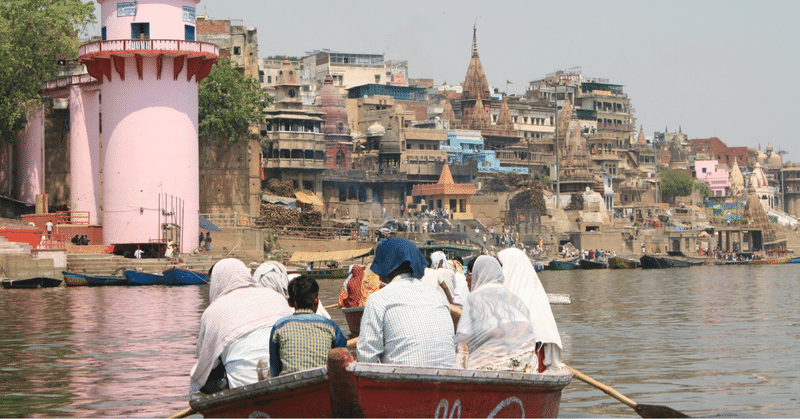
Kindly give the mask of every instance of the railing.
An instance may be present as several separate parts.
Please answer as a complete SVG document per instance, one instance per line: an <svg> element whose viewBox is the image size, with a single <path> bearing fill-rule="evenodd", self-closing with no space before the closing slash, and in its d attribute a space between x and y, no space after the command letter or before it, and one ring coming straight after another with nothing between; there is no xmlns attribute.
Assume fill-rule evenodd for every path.
<svg viewBox="0 0 800 419"><path fill-rule="evenodd" d="M115 40L99 41L83 45L79 47L79 56L83 56L89 54L118 52L129 51L176 51L198 53L219 56L219 47L214 44L204 42L177 40L154 39L150 40L131 40Z"/></svg>
<svg viewBox="0 0 800 419"><path fill-rule="evenodd" d="M50 90L62 88L67 87L73 85L85 84L98 81L95 78L88 74L83 74L67 77L65 77L43 83L40 87L40 90Z"/></svg>
<svg viewBox="0 0 800 419"><path fill-rule="evenodd" d="M200 214L219 227L256 227L256 217L245 214L232 213L234 214Z"/></svg>

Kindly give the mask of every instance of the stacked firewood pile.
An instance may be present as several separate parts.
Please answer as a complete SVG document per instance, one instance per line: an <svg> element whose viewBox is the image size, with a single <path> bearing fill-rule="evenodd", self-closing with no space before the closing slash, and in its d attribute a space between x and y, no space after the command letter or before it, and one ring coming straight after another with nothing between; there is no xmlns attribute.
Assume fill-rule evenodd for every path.
<svg viewBox="0 0 800 419"><path fill-rule="evenodd" d="M289 226L316 227L321 227L322 217L321 212L315 210L307 211L301 211L297 209L290 209L279 205L263 204L260 209L260 215L257 221L259 225L270 228Z"/></svg>
<svg viewBox="0 0 800 419"><path fill-rule="evenodd" d="M293 184L291 180L281 181L271 177L267 183L265 191L270 194L282 197L295 197L293 188Z"/></svg>

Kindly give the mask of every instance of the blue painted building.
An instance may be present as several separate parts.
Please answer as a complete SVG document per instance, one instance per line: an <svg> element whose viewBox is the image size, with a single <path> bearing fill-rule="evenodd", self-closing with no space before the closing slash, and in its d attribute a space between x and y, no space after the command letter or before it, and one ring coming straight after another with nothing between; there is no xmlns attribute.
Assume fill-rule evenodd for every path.
<svg viewBox="0 0 800 419"><path fill-rule="evenodd" d="M447 152L448 159L448 163L453 164L462 164L474 159L477 163L478 171L482 173L513 173L528 174L528 168L522 167L509 167L501 166L500 161L496 157L495 150L484 150L484 140L480 131L474 130L447 130L447 141L442 144L440 148Z"/></svg>

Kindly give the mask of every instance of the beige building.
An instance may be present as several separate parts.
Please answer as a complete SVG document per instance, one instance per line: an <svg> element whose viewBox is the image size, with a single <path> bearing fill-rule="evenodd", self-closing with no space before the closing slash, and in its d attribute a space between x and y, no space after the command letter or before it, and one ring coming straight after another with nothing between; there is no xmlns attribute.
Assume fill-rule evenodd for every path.
<svg viewBox="0 0 800 419"><path fill-rule="evenodd" d="M252 77L257 80L259 74L257 29L245 27L241 19L214 20L206 16L197 16L196 23L197 41L212 43L219 46L220 58L226 58L236 63L243 75Z"/></svg>

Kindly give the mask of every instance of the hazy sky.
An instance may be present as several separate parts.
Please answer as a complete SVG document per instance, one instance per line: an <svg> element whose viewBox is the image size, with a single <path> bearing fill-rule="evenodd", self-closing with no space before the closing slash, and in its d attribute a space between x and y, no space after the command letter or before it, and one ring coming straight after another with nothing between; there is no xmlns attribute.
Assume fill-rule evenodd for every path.
<svg viewBox="0 0 800 419"><path fill-rule="evenodd" d="M800 105L800 1L604 1L476 1L328 1L202 0L197 6L197 15L208 14L211 19L241 19L245 26L258 28L259 58L274 55L304 56L306 51L321 49L350 53L385 53L385 60L408 60L410 78L433 78L434 84L463 82L471 54L473 24L477 21L478 51L491 87L522 95L528 83L556 70L581 66L583 76L607 78L611 83L622 84L634 107L637 127L642 126L648 138L656 131L677 131L679 127L691 138L718 137L730 146L772 147L788 151L783 160L800 161Z"/></svg>

